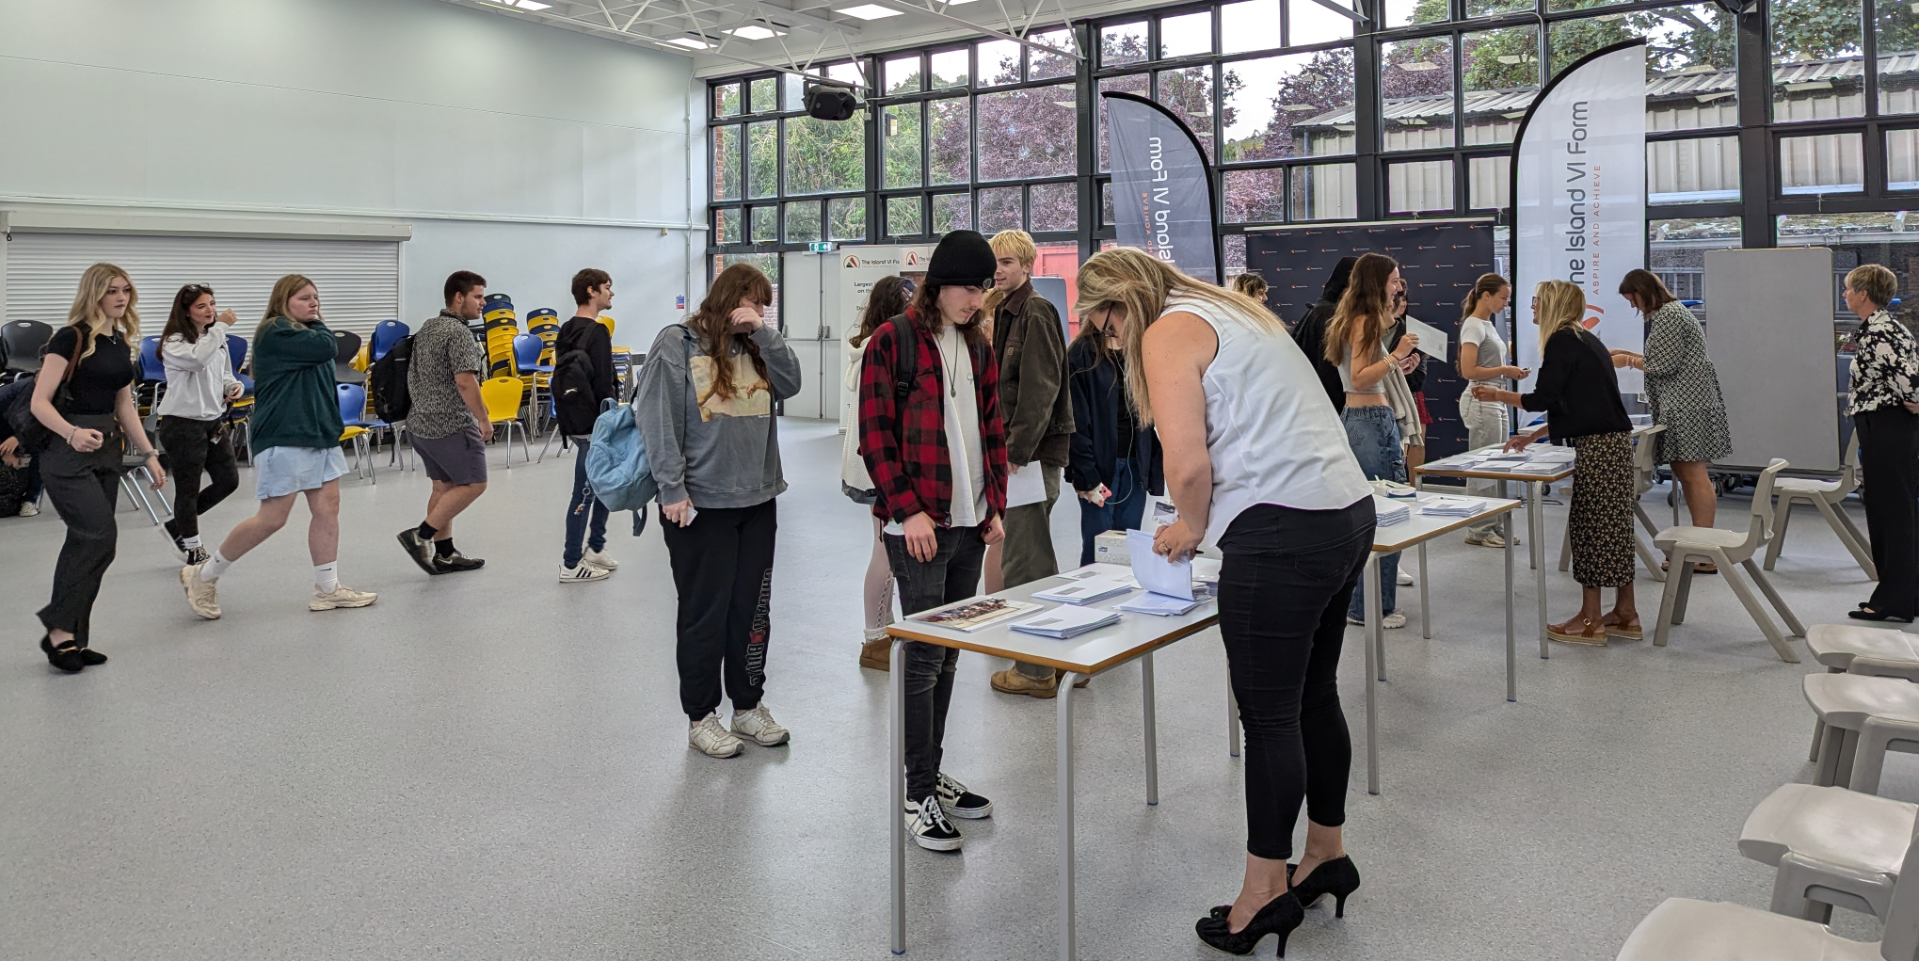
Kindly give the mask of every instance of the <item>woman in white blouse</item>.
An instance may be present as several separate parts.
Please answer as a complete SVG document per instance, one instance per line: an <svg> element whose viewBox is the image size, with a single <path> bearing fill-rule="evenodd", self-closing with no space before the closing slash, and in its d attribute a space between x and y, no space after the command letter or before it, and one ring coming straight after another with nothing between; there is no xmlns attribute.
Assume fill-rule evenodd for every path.
<svg viewBox="0 0 1920 961"><path fill-rule="evenodd" d="M244 395L245 388L235 375L226 337L235 317L231 310L218 313L213 288L199 284L184 286L175 296L159 349L167 378L167 388L158 405L158 437L174 472L176 487L174 515L164 526L184 561L191 566L209 559L199 534L198 517L238 489L238 471L225 412L228 404ZM201 488L203 469L211 482Z"/></svg>

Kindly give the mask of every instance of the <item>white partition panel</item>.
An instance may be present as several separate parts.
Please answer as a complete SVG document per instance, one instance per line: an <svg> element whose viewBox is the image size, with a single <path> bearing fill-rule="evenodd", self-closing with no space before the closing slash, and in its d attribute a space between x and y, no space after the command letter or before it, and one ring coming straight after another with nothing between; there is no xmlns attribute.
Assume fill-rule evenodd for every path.
<svg viewBox="0 0 1920 961"><path fill-rule="evenodd" d="M1832 252L1825 248L1713 250L1705 253L1706 340L1722 386L1733 442L1733 453L1717 462L1721 466L1762 468L1774 457L1787 458L1793 470L1838 471L1839 439L1833 364L1835 355Z"/></svg>

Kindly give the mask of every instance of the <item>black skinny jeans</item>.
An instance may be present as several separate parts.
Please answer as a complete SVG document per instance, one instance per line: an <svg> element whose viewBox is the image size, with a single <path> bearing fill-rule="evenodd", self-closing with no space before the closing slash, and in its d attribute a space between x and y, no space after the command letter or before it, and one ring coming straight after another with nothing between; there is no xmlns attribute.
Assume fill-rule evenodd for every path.
<svg viewBox="0 0 1920 961"><path fill-rule="evenodd" d="M952 696L959 650L915 641L904 641L905 730L905 770L908 800L918 802L934 794L943 756L944 729ZM904 535L882 535L893 574L898 585L903 615L909 615L975 596L980 583L985 551L982 527L938 528L936 557L924 563L909 555Z"/></svg>
<svg viewBox="0 0 1920 961"><path fill-rule="evenodd" d="M176 489L172 530L181 538L199 535L198 518L237 490L239 483L237 464L231 441L231 433L222 419L203 421L165 415L159 419L157 434L168 459ZM200 486L203 469L211 481L205 488Z"/></svg>
<svg viewBox="0 0 1920 961"><path fill-rule="evenodd" d="M46 629L71 631L81 647L89 646L90 615L106 572L116 555L117 523L115 515L121 471L122 434L113 415L69 415L66 420L77 427L100 430L107 438L102 448L88 454L76 451L59 438L39 457L46 494L68 530L56 564L50 602L37 613Z"/></svg>
<svg viewBox="0 0 1920 961"><path fill-rule="evenodd" d="M1246 741L1245 782L1249 854L1283 861L1291 857L1293 831L1304 796L1310 821L1327 826L1342 825L1352 756L1349 734L1335 683L1348 605L1370 549L1375 520L1371 496L1348 508L1316 512L1261 504L1239 514L1220 541L1223 558L1219 587L1220 626Z"/></svg>
<svg viewBox="0 0 1920 961"><path fill-rule="evenodd" d="M722 698L722 682L736 712L752 711L762 699L770 624L771 579L777 522L774 499L746 508L699 510L694 521L685 529L663 518L661 525L678 594L677 633L677 660L683 709L695 723L716 710Z"/></svg>
<svg viewBox="0 0 1920 961"><path fill-rule="evenodd" d="M1916 497L1920 495L1920 460L1917 456L1916 426L1920 418L1897 405L1854 415L1861 465L1862 489L1871 554L1880 577L1867 605L1876 612L1912 618L1920 604L1920 543L1916 539Z"/></svg>

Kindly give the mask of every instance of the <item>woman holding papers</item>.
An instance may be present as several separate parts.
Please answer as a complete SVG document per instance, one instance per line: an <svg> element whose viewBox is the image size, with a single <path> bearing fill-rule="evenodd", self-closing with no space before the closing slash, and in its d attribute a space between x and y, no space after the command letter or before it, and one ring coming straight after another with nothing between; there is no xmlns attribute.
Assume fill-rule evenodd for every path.
<svg viewBox="0 0 1920 961"><path fill-rule="evenodd" d="M1693 526L1713 527L1717 495L1706 464L1731 452L1730 433L1717 373L1707 353L1703 329L1690 310L1671 293L1658 276L1644 269L1633 269L1624 276L1618 290L1650 323L1643 354L1621 349L1610 351L1615 366L1636 368L1645 372L1645 388L1653 422L1666 428L1652 440L1658 445L1657 462L1668 464L1684 493ZM1712 565L1699 565L1697 572L1714 573Z"/></svg>
<svg viewBox="0 0 1920 961"><path fill-rule="evenodd" d="M1545 434L1576 449L1569 519L1573 577L1583 586L1581 612L1561 624L1549 626L1549 637L1558 641L1605 646L1609 635L1640 639L1641 627L1634 602L1633 581L1635 574L1631 426L1619 393L1612 359L1604 344L1580 324L1587 302L1580 286L1553 279L1537 286L1533 312L1543 346L1543 361L1532 393L1523 394L1478 384L1471 389L1476 399L1547 412L1547 424L1532 434L1515 435L1505 446L1519 451ZM1601 589L1616 588L1614 611L1601 615Z"/></svg>
<svg viewBox="0 0 1920 961"><path fill-rule="evenodd" d="M1303 906L1328 893L1342 904L1360 881L1341 839L1352 749L1335 682L1348 601L1371 546L1375 521L1370 487L1312 365L1271 312L1250 298L1196 281L1138 249L1116 248L1092 256L1078 274L1080 314L1105 316L1123 332L1128 390L1143 427L1153 427L1162 446L1167 485L1179 517L1155 534L1153 551L1175 559L1186 558L1204 541L1213 542L1224 556L1219 585L1220 627L1246 738L1247 854L1239 897L1196 922L1196 934L1214 948L1245 955L1268 933L1284 939L1304 919ZM1289 880L1293 829L1304 798L1309 820L1305 852Z"/></svg>
<svg viewBox="0 0 1920 961"><path fill-rule="evenodd" d="M1463 312L1457 370L1470 384L1458 401L1461 418L1468 431L1468 450L1477 450L1506 441L1509 434L1509 412L1504 404L1476 400L1471 393L1473 385L1501 388L1503 378L1524 379L1528 371L1508 364L1508 348L1493 317L1508 306L1513 288L1501 275L1489 273L1480 276L1462 304ZM1468 528L1466 544L1503 549L1505 541L1496 530L1497 521L1492 518ZM1494 481L1472 481L1472 493L1479 496L1494 496Z"/></svg>

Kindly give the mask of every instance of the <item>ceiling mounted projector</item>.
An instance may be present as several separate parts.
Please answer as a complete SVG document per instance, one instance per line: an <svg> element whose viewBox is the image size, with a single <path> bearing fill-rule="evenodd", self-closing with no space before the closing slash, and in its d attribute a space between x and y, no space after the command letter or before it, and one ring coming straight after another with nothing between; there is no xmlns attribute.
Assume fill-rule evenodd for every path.
<svg viewBox="0 0 1920 961"><path fill-rule="evenodd" d="M823 82L819 83L809 82L804 90L803 101L807 113L810 117L825 121L845 121L851 118L859 106L852 88Z"/></svg>

